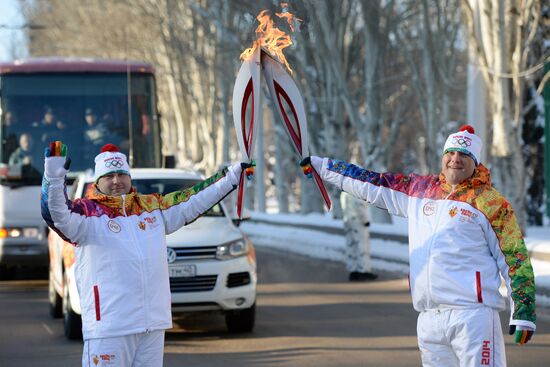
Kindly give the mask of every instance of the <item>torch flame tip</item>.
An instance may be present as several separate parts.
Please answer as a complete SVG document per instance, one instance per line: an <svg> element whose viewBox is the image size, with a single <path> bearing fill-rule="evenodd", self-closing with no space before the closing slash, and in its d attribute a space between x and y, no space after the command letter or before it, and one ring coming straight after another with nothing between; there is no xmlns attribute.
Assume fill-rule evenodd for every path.
<svg viewBox="0 0 550 367"><path fill-rule="evenodd" d="M256 18L259 22L259 26L255 30L257 37L252 46L241 53L240 58L243 61L251 58L257 48L282 64L292 73L292 70L283 53L283 49L293 44L291 37L288 34L276 27L269 14L270 10L262 10ZM286 20L289 24L292 32L294 32L294 23L301 20L297 18L286 9L283 9L283 13L275 13L278 17Z"/></svg>

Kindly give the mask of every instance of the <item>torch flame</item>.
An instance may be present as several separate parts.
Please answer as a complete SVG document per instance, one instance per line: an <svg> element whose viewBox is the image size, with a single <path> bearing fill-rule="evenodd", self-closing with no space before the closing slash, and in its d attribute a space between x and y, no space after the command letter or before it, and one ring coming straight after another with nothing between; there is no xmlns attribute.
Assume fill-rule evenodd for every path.
<svg viewBox="0 0 550 367"><path fill-rule="evenodd" d="M268 11L263 9L256 18L260 23L256 29L257 38L254 42L252 46L241 53L240 58L242 60L247 60L252 56L257 48L261 48L280 61L292 74L292 71L283 53L283 49L293 44L290 36L275 26ZM290 25L292 31L294 31L294 21L301 21L288 11L284 11L283 13L276 13L277 16L286 20Z"/></svg>

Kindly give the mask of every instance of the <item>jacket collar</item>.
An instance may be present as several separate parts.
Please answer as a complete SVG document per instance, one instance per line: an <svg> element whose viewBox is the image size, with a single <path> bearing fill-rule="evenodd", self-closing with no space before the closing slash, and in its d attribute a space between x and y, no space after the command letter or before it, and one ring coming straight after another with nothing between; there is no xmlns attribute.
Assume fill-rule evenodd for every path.
<svg viewBox="0 0 550 367"><path fill-rule="evenodd" d="M95 183L90 186L90 187L86 193L85 197L96 202L112 208L122 208L124 202L126 207L129 207L136 198L137 194L135 187L132 187L129 194L118 196L110 196L105 194L100 191Z"/></svg>

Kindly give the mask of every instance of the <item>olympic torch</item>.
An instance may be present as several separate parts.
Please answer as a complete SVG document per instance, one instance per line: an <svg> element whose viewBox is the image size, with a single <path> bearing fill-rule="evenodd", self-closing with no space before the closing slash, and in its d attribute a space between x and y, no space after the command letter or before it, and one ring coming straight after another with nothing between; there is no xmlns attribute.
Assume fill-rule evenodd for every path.
<svg viewBox="0 0 550 367"><path fill-rule="evenodd" d="M308 136L307 121L302 96L294 80L280 63L273 59L267 52L261 52L261 62L264 72L263 74L267 84L273 104L298 155L303 159L310 156L308 144ZM331 209L331 201L323 182L316 170L310 165L304 169L304 173L314 178L314 181L329 210ZM288 109L284 107L288 105Z"/></svg>
<svg viewBox="0 0 550 367"><path fill-rule="evenodd" d="M309 156L307 123L304 105L301 94L295 82L287 71L291 70L282 50L292 44L292 40L286 33L275 27L268 12L264 10L257 17L259 25L256 29L257 38L252 47L245 50L241 55L243 62L237 76L233 93L233 116L237 138L243 161L251 163L254 152L255 128L261 111L260 104L260 95L261 91L260 76L262 69L274 107L283 124L298 155L303 159ZM329 210L331 209L331 200L321 178L311 165L304 169L304 173L312 177ZM237 214L241 219L244 196L244 181L245 171L240 176L237 204ZM292 15L285 6L282 13L275 13L278 17L286 19L293 30L295 25L299 20ZM284 107L288 105L289 111Z"/></svg>
<svg viewBox="0 0 550 367"><path fill-rule="evenodd" d="M233 118L236 131L237 140L242 157L243 162L252 163L253 159L256 129L257 122L261 112L260 103L261 98L260 71L260 50L258 47L251 56L244 60L238 73L233 92ZM249 176L247 170L242 170L239 182L237 205L237 214L240 220L242 217L242 206L244 198L244 179L245 175Z"/></svg>

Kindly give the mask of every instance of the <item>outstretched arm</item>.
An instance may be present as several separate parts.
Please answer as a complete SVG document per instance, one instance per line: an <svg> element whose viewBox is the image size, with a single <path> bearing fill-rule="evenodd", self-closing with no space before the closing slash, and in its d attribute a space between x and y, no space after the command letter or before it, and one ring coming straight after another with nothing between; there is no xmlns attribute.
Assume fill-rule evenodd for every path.
<svg viewBox="0 0 550 367"><path fill-rule="evenodd" d="M59 141L51 144L45 151L45 166L41 194L41 208L42 216L49 227L61 236L64 240L75 244L83 238L85 231L86 222L83 217L72 212L73 204L67 197L65 177L70 165L70 158L67 157L67 147Z"/></svg>
<svg viewBox="0 0 550 367"><path fill-rule="evenodd" d="M320 175L323 180L329 182L339 188L339 189L380 208L388 210L390 214L403 216L407 217L408 197L408 190L411 182L411 178L402 174L382 173L374 172L352 164L343 161L326 158L311 156L311 164Z"/></svg>
<svg viewBox="0 0 550 367"><path fill-rule="evenodd" d="M239 163L223 169L212 176L197 184L187 189L170 193L161 197L160 204L164 218L166 227L166 233L172 233L182 226L192 222L197 218L223 199L238 186L241 172L244 169L248 169L247 174L251 174L251 164Z"/></svg>

